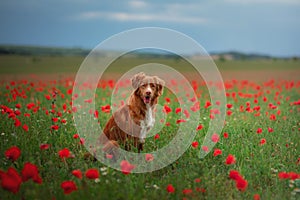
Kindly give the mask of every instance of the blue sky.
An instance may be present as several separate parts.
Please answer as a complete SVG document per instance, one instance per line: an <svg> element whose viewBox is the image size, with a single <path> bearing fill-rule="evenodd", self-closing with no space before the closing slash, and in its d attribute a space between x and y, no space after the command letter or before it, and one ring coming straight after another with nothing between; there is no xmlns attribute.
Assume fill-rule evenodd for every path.
<svg viewBox="0 0 300 200"><path fill-rule="evenodd" d="M249 53L261 53L276 56L300 56L299 38L300 34L300 0L180 0L165 1L151 0L109 0L105 1L100 0L0 0L0 44L31 45L71 47L93 48L108 37L128 29L151 26L169 28L179 31L191 37L201 44L209 52L214 52L234 50Z"/></svg>

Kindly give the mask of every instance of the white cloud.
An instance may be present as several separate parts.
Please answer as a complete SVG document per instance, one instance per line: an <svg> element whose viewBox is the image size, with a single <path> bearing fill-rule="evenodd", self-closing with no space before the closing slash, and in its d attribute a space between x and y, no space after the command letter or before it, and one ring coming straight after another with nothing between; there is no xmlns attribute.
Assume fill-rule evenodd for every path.
<svg viewBox="0 0 300 200"><path fill-rule="evenodd" d="M92 11L88 12L84 12L80 14L77 18L83 20L94 20L105 19L117 21L121 21L142 22L166 22L181 23L198 24L202 24L207 22L207 20L196 16L192 16L178 15L174 13L168 13L170 12L162 13L156 13L152 14L146 13L140 13L118 12L107 12L95 11Z"/></svg>
<svg viewBox="0 0 300 200"><path fill-rule="evenodd" d="M131 0L133 1L129 1L128 3L130 7L134 9L145 8L149 6L149 4L143 1L139 0Z"/></svg>

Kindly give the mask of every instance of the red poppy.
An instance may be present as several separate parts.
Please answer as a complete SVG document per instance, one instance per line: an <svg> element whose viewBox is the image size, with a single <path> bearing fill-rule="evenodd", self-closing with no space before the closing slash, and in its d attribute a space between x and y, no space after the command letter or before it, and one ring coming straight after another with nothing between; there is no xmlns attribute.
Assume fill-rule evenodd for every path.
<svg viewBox="0 0 300 200"><path fill-rule="evenodd" d="M180 108L176 108L175 111L176 114L180 113L182 109L179 107Z"/></svg>
<svg viewBox="0 0 300 200"><path fill-rule="evenodd" d="M72 181L65 181L61 183L61 187L64 191L64 194L70 194L72 192L77 190L77 188L76 184Z"/></svg>
<svg viewBox="0 0 300 200"><path fill-rule="evenodd" d="M73 137L75 139L79 138L79 134L74 134Z"/></svg>
<svg viewBox="0 0 300 200"><path fill-rule="evenodd" d="M15 121L14 126L17 127L21 126L21 123L19 119L15 118Z"/></svg>
<svg viewBox="0 0 300 200"><path fill-rule="evenodd" d="M73 175L78 178L81 179L82 179L82 172L79 170L74 170L72 171L72 175Z"/></svg>
<svg viewBox="0 0 300 200"><path fill-rule="evenodd" d="M254 194L253 196L253 200L260 200L260 195L258 194Z"/></svg>
<svg viewBox="0 0 300 200"><path fill-rule="evenodd" d="M213 156L215 156L215 157L219 155L222 155L222 150L218 149L215 149L214 152Z"/></svg>
<svg viewBox="0 0 300 200"><path fill-rule="evenodd" d="M226 159L225 164L230 165L235 163L236 161L236 159L233 155L229 154Z"/></svg>
<svg viewBox="0 0 300 200"><path fill-rule="evenodd" d="M227 132L224 132L223 135L223 137L227 139L229 136Z"/></svg>
<svg viewBox="0 0 300 200"><path fill-rule="evenodd" d="M237 189L241 191L245 191L248 185L248 184L247 180L243 179L244 178L240 178L236 180L236 185Z"/></svg>
<svg viewBox="0 0 300 200"><path fill-rule="evenodd" d="M121 170L123 174L128 175L135 167L135 166L131 164L127 161L126 160L122 160L120 163Z"/></svg>
<svg viewBox="0 0 300 200"><path fill-rule="evenodd" d="M183 189L182 192L184 195L188 195L192 193L193 191L194 190L187 188L189 189Z"/></svg>
<svg viewBox="0 0 300 200"><path fill-rule="evenodd" d="M13 146L11 147L5 151L5 157L10 160L14 162L15 161L19 158L21 154L21 150L16 146Z"/></svg>
<svg viewBox="0 0 300 200"><path fill-rule="evenodd" d="M219 135L215 133L214 133L211 138L212 142L217 143L219 140Z"/></svg>
<svg viewBox="0 0 300 200"><path fill-rule="evenodd" d="M19 109L21 108L21 103L20 105L19 103L14 106Z"/></svg>
<svg viewBox="0 0 300 200"><path fill-rule="evenodd" d="M238 171L234 170L230 170L229 177L230 179L237 180L241 178L242 178L242 177Z"/></svg>
<svg viewBox="0 0 300 200"><path fill-rule="evenodd" d="M268 132L270 133L274 131L272 128L268 127Z"/></svg>
<svg viewBox="0 0 300 200"><path fill-rule="evenodd" d="M160 137L159 133L158 135L157 133L154 137L154 139L159 139Z"/></svg>
<svg viewBox="0 0 300 200"><path fill-rule="evenodd" d="M198 131L202 129L203 129L203 125L201 124L199 125L198 126L196 129Z"/></svg>
<svg viewBox="0 0 300 200"><path fill-rule="evenodd" d="M85 172L85 176L89 179L95 179L99 178L99 171L96 169L89 169Z"/></svg>
<svg viewBox="0 0 300 200"><path fill-rule="evenodd" d="M266 143L266 139L264 138L263 137L260 141L260 145L264 145Z"/></svg>
<svg viewBox="0 0 300 200"><path fill-rule="evenodd" d="M262 128L258 128L256 132L258 134L262 133Z"/></svg>
<svg viewBox="0 0 300 200"><path fill-rule="evenodd" d="M51 98L51 96L49 95L45 95L45 98L48 100L52 99Z"/></svg>
<svg viewBox="0 0 300 200"><path fill-rule="evenodd" d="M174 193L175 191L175 189L173 185L172 184L168 184L166 188L167 192L170 193Z"/></svg>
<svg viewBox="0 0 300 200"><path fill-rule="evenodd" d="M164 108L163 111L167 114L171 112L172 110L169 106L165 105L164 104Z"/></svg>
<svg viewBox="0 0 300 200"><path fill-rule="evenodd" d="M210 105L211 107L211 102L210 101L206 101L205 106L203 107L208 108Z"/></svg>
<svg viewBox="0 0 300 200"><path fill-rule="evenodd" d="M23 182L25 182L29 180L30 179L31 179L35 182L39 184L43 183L42 182L42 180L38 172L38 170L37 166L31 163L27 162L28 163L25 163L21 173L22 174L22 178Z"/></svg>
<svg viewBox="0 0 300 200"><path fill-rule="evenodd" d="M41 150L46 150L51 146L48 144L41 144L40 147Z"/></svg>
<svg viewBox="0 0 300 200"><path fill-rule="evenodd" d="M66 158L69 158L70 157L70 153L69 149L65 148L63 149L58 152L60 158L61 157L62 159Z"/></svg>
<svg viewBox="0 0 300 200"><path fill-rule="evenodd" d="M28 132L29 128L28 125L24 124L22 127L25 132Z"/></svg>
<svg viewBox="0 0 300 200"><path fill-rule="evenodd" d="M184 119L178 119L176 122L176 124L179 124L185 122L187 121Z"/></svg>
<svg viewBox="0 0 300 200"><path fill-rule="evenodd" d="M278 175L279 179L288 179L289 178L289 174L285 172L279 172Z"/></svg>
<svg viewBox="0 0 300 200"><path fill-rule="evenodd" d="M59 128L59 126L57 125L53 125L52 124L51 129L56 130L60 129Z"/></svg>
<svg viewBox="0 0 300 200"><path fill-rule="evenodd" d="M171 102L170 98L166 97L165 100L168 104L169 103Z"/></svg>
<svg viewBox="0 0 300 200"><path fill-rule="evenodd" d="M228 109L232 108L233 105L232 104L228 104L226 105Z"/></svg>
<svg viewBox="0 0 300 200"><path fill-rule="evenodd" d="M17 193L19 191L22 180L20 176L16 170L14 168L10 167L9 167L6 173L0 170L0 176L1 184L2 188L9 191L13 193Z"/></svg>
<svg viewBox="0 0 300 200"><path fill-rule="evenodd" d="M192 146L193 148L197 148L199 145L198 141L194 141L193 143L192 141Z"/></svg>
<svg viewBox="0 0 300 200"><path fill-rule="evenodd" d="M199 178L197 178L193 181L196 183L197 183L201 182L201 179Z"/></svg>
<svg viewBox="0 0 300 200"><path fill-rule="evenodd" d="M148 154L145 155L145 160L148 162L150 162L154 160L154 159L153 155L148 153Z"/></svg>
<svg viewBox="0 0 300 200"><path fill-rule="evenodd" d="M107 106L102 106L101 108L102 112L107 113L111 112L110 111L110 105L105 105Z"/></svg>
<svg viewBox="0 0 300 200"><path fill-rule="evenodd" d="M206 146L202 146L202 150L206 152L210 151L208 150L210 149Z"/></svg>

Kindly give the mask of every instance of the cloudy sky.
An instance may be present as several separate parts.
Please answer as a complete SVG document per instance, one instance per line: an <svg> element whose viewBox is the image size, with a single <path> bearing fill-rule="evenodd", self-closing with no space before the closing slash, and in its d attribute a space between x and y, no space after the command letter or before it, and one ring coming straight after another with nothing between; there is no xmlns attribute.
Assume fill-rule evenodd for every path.
<svg viewBox="0 0 300 200"><path fill-rule="evenodd" d="M233 50L241 51L247 53L260 53L278 56L289 56L300 55L299 37L300 33L300 0L174 0L170 1L164 0L93 0L0 0L0 44L35 45L92 48L114 34L133 28L154 26L173 29L181 32L193 38L209 52L215 52Z"/></svg>

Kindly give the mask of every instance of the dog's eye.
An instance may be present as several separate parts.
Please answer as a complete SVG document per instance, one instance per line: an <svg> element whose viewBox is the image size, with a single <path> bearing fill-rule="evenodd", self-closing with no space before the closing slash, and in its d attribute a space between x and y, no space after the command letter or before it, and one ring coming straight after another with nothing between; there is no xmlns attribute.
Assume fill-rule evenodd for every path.
<svg viewBox="0 0 300 200"><path fill-rule="evenodd" d="M141 88L145 88L147 86L145 84L141 86Z"/></svg>
<svg viewBox="0 0 300 200"><path fill-rule="evenodd" d="M155 88L155 84L151 83L150 86L151 88Z"/></svg>

